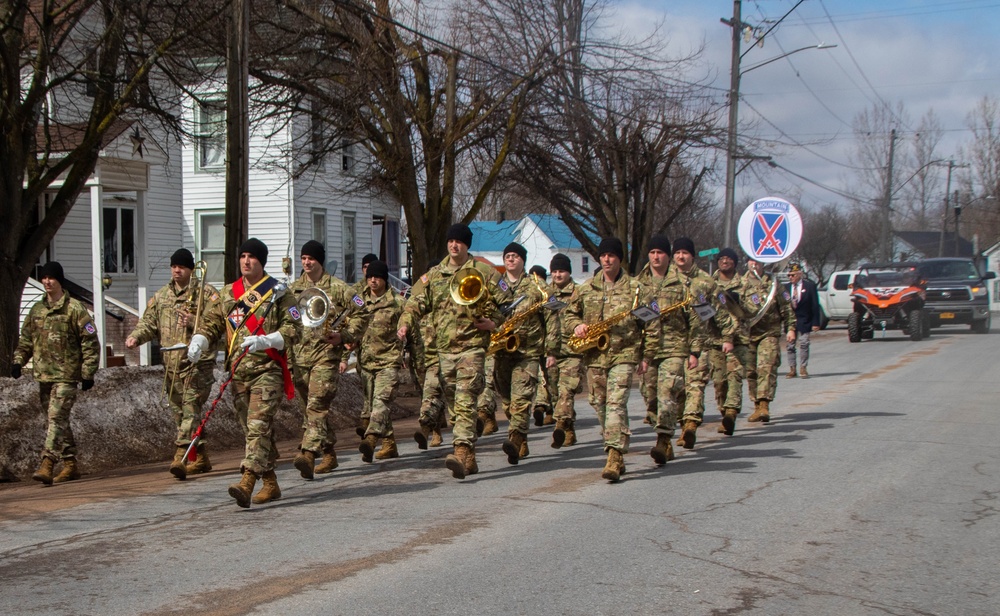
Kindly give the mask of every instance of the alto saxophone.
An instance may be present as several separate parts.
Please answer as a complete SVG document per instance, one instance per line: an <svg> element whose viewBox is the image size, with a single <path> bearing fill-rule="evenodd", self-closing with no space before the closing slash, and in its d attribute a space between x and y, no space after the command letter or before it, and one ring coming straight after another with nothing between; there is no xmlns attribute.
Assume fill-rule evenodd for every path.
<svg viewBox="0 0 1000 616"><path fill-rule="evenodd" d="M578 353L595 348L600 351L606 351L610 344L610 331L612 327L632 316L631 312L637 308L640 290L637 286L631 308L623 310L602 321L589 325L586 334L581 337L575 335L571 336L567 343L572 352Z"/></svg>
<svg viewBox="0 0 1000 616"><path fill-rule="evenodd" d="M497 330L492 333L487 353L492 354L500 350L512 353L518 349L520 344L520 338L516 332L527 319L539 311L549 300L550 294L543 292L538 282L537 275L532 274L536 287L543 294L543 299L535 303L525 310L512 316L503 323Z"/></svg>

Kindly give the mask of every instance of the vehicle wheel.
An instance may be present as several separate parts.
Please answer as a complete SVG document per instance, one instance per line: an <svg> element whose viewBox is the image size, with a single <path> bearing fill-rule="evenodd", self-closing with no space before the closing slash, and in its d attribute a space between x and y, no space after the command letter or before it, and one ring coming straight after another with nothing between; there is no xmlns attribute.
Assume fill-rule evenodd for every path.
<svg viewBox="0 0 1000 616"><path fill-rule="evenodd" d="M981 321L976 321L972 324L971 328L974 333L983 334L989 333L991 326L991 316L988 314L987 318Z"/></svg>
<svg viewBox="0 0 1000 616"><path fill-rule="evenodd" d="M931 334L930 318L925 312L923 320L923 333L924 331L923 338L928 338Z"/></svg>
<svg viewBox="0 0 1000 616"><path fill-rule="evenodd" d="M908 316L908 328L911 341L919 341L923 339L924 329L924 315L922 310L918 309L912 309Z"/></svg>
<svg viewBox="0 0 1000 616"><path fill-rule="evenodd" d="M824 312L822 314L820 322L820 329L823 330L827 329L830 320L829 319Z"/></svg>
<svg viewBox="0 0 1000 616"><path fill-rule="evenodd" d="M847 322L849 341L853 343L861 342L861 315L856 312L852 312L849 316Z"/></svg>
<svg viewBox="0 0 1000 616"><path fill-rule="evenodd" d="M875 332L874 327L866 329L862 326L861 335L862 340L873 340Z"/></svg>

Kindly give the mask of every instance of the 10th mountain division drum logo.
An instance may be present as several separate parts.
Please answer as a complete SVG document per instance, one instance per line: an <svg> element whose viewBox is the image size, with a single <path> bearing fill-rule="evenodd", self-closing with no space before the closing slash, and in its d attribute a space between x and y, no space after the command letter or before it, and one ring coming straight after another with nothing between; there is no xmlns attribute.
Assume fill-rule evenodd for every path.
<svg viewBox="0 0 1000 616"><path fill-rule="evenodd" d="M764 263L772 263L780 261L792 254L797 247L802 237L802 224L801 217L795 206L786 200L774 197L767 197L751 203L741 215L738 227L738 236L741 247L753 260Z"/></svg>

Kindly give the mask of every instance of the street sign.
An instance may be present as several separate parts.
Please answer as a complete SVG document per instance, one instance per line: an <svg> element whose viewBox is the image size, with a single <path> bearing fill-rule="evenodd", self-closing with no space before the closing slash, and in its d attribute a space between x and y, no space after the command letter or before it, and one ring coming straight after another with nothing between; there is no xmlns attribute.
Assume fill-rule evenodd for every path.
<svg viewBox="0 0 1000 616"><path fill-rule="evenodd" d="M705 257L720 253L720 248L713 248L699 251L698 256L701 257Z"/></svg>
<svg viewBox="0 0 1000 616"><path fill-rule="evenodd" d="M802 238L802 219L795 206L786 200L774 197L767 197L751 203L744 211L740 218L738 228L738 238L741 246L750 258L761 263L774 263L782 261L794 252Z"/></svg>

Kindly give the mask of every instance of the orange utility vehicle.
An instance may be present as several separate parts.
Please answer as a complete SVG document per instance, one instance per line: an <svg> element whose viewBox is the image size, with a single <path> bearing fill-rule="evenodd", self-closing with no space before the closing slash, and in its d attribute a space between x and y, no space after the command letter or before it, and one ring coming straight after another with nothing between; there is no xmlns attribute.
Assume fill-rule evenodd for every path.
<svg viewBox="0 0 1000 616"><path fill-rule="evenodd" d="M865 339L872 339L876 330L890 330L901 330L914 341L918 341L930 335L930 321L924 309L926 283L915 263L885 263L880 264L864 264L855 278L852 293L853 311L848 318L848 333L850 342L859 342Z"/></svg>

